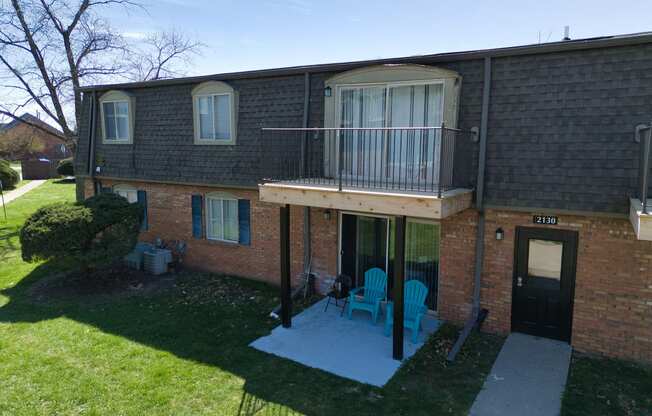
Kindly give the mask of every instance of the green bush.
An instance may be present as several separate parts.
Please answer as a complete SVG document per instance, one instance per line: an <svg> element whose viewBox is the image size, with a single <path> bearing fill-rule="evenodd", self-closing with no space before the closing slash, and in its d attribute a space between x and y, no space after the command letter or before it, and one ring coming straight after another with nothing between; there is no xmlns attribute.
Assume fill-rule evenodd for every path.
<svg viewBox="0 0 652 416"><path fill-rule="evenodd" d="M2 183L3 188L13 188L18 183L20 179L20 175L13 169L8 161L0 159L0 180Z"/></svg>
<svg viewBox="0 0 652 416"><path fill-rule="evenodd" d="M110 262L127 254L136 244L143 213L141 205L131 204L123 197L110 193L103 193L76 204L63 203L46 206L38 210L27 219L20 232L23 260L30 262L51 259L77 261L86 273L91 269Z"/></svg>
<svg viewBox="0 0 652 416"><path fill-rule="evenodd" d="M62 176L74 176L74 168L73 159L71 158L66 158L68 159L64 159L60 160L57 166L57 173Z"/></svg>

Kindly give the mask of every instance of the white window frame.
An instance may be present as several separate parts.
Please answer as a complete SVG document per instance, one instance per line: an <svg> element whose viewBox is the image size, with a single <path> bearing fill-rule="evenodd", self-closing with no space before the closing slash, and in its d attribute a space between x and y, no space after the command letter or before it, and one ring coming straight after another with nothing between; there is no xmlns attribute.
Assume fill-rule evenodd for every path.
<svg viewBox="0 0 652 416"><path fill-rule="evenodd" d="M237 198L228 195L220 194L210 194L205 196L205 217L206 237L208 240L219 241L234 244L239 243L239 213L238 211L239 207ZM224 201L234 201L236 206L235 214L236 230L236 235L234 240L224 238L224 229L225 231L224 222ZM218 219L221 223L222 236L211 236L211 225L214 220L210 217L212 212L211 208L211 204L218 201L222 205L221 214L221 218Z"/></svg>
<svg viewBox="0 0 652 416"><path fill-rule="evenodd" d="M133 204L134 203L138 203L138 193L137 189L131 186L127 185L122 185L121 184L113 186L112 192L123 197ZM135 200L133 201L129 201L129 194L133 194L135 198ZM121 194L123 193L127 195L125 195Z"/></svg>
<svg viewBox="0 0 652 416"><path fill-rule="evenodd" d="M102 133L102 143L107 144L129 144L133 143L134 121L134 102L133 97L122 91L109 91L100 98L99 102ZM118 126L117 122L118 116L115 107L117 103L127 103L127 138L108 138L107 135L106 120L104 108L104 104L112 104L114 107L114 119L116 135L118 134ZM125 117L121 115L120 117Z"/></svg>
<svg viewBox="0 0 652 416"><path fill-rule="evenodd" d="M214 81L202 83L192 90L193 106L194 143L200 145L233 145L236 143L237 127L238 96L235 90L226 83ZM229 133L229 139L224 139L216 138L216 132L215 105L216 103L215 96L228 96L228 115L230 124ZM201 135L201 121L199 103L199 99L209 97L213 100L212 129L212 138L203 138Z"/></svg>
<svg viewBox="0 0 652 416"><path fill-rule="evenodd" d="M341 113L343 96L342 92L346 90L352 90L371 87L385 87L385 110L383 127L388 127L390 108L389 104L390 94L390 89L399 87L431 85L441 85L442 89L442 93L440 97L441 119L444 120L445 114L445 110L444 106L445 100L445 79L429 79L427 80L401 81L364 83L344 84L335 84L337 97L335 110L336 112L335 116L336 125L332 127L340 128L341 124ZM423 127L441 127L441 125L436 126L420 126Z"/></svg>

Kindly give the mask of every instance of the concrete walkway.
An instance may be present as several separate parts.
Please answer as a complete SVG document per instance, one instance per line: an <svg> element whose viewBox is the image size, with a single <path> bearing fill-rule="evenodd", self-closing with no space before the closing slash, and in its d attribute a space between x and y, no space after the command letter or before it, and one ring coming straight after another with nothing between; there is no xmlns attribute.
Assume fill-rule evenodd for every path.
<svg viewBox="0 0 652 416"><path fill-rule="evenodd" d="M4 203L8 204L15 199L19 197L41 185L47 181L45 180L32 180L27 184L16 189L9 191L4 191ZM0 206L2 206L2 201L0 198Z"/></svg>
<svg viewBox="0 0 652 416"><path fill-rule="evenodd" d="M556 416L560 414L562 396L565 387L571 356L571 346L563 342L516 333L512 333L507 339L470 411L470 416L523 416Z"/></svg>

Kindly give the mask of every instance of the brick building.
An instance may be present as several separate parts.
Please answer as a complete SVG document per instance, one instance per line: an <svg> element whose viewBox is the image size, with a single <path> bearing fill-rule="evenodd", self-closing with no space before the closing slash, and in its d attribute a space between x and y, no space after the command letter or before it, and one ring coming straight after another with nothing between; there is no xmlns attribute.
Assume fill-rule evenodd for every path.
<svg viewBox="0 0 652 416"><path fill-rule="evenodd" d="M286 276L298 285L305 271L315 274L318 291L326 291L337 274L347 274L360 286L366 269L379 266L389 274L389 298L405 279L419 279L429 287L428 308L443 319L463 324L473 321L481 309L488 309L485 330L503 333L518 331L565 340L578 350L652 362L652 217L646 211L650 171L650 117L652 113L652 34L636 34L477 51L233 73L147 82L85 87L76 166L79 198L110 190L147 206L147 226L141 239L180 239L188 242L187 263L193 267L280 284ZM283 262L289 261L289 274L281 274ZM289 258L283 256L282 244L289 244ZM290 239L282 239L286 224Z"/></svg>
<svg viewBox="0 0 652 416"><path fill-rule="evenodd" d="M12 160L20 160L44 158L57 160L73 156L65 144L64 138L61 132L33 115L26 113L19 118L5 124L0 125L0 157ZM36 124L42 128L35 127Z"/></svg>

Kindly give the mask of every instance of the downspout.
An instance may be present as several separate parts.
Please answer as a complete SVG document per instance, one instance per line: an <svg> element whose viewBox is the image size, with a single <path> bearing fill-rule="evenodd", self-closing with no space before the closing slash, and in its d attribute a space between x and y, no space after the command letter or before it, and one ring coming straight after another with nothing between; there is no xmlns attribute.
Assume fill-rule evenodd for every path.
<svg viewBox="0 0 652 416"><path fill-rule="evenodd" d="M89 134L88 164L88 174L93 184L93 189L95 194L98 193L96 181L94 178L95 170L95 150L96 128L96 93L94 90L91 95L90 110L90 116L89 125L90 129Z"/></svg>
<svg viewBox="0 0 652 416"><path fill-rule="evenodd" d="M481 315L480 306L481 281L484 253L485 215L484 208L484 183L486 160L487 136L491 83L491 57L484 57L484 74L480 131L479 138L479 154L476 197L476 206L479 214L477 226L475 250L475 261L474 284L471 314L454 345L448 355L447 360L452 362L475 326L486 317L486 310Z"/></svg>
<svg viewBox="0 0 652 416"><path fill-rule="evenodd" d="M311 211L309 206L305 206L303 216L304 220L303 229L303 238L304 256L303 260L304 270L308 284L310 283L308 279L310 279L309 274L311 271ZM310 73L307 71L304 75L304 101L302 127L304 129L308 127L310 106L310 94L311 86ZM303 137L304 145L304 156L303 165L304 172L307 158L305 156L305 152L307 148L308 136L308 132L305 132Z"/></svg>

